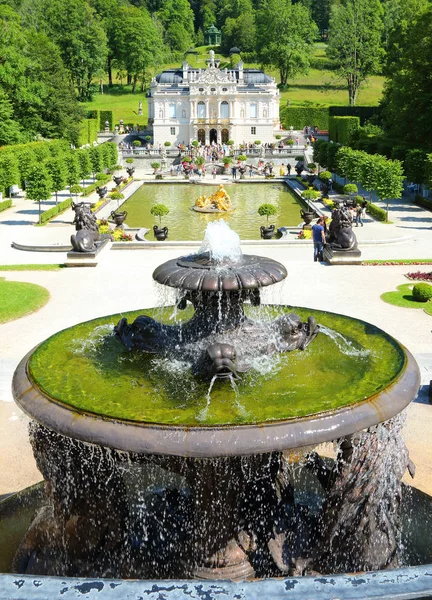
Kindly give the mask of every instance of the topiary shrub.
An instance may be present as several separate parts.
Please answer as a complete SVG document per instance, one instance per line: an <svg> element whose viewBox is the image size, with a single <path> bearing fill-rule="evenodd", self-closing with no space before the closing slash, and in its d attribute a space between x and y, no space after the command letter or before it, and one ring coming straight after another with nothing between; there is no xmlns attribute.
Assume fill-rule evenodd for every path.
<svg viewBox="0 0 432 600"><path fill-rule="evenodd" d="M162 217L167 215L170 211L168 207L165 205L160 203L152 206L150 212L153 216L159 217L159 223L161 226L161 221Z"/></svg>
<svg viewBox="0 0 432 600"><path fill-rule="evenodd" d="M231 157L227 156L223 158L223 164L226 166L232 163L233 161Z"/></svg>
<svg viewBox="0 0 432 600"><path fill-rule="evenodd" d="M261 145L261 141L260 140L256 140L255 139L254 144L257 146Z"/></svg>
<svg viewBox="0 0 432 600"><path fill-rule="evenodd" d="M313 163L307 163L307 167L313 174L316 171L317 167L316 163L311 162Z"/></svg>
<svg viewBox="0 0 432 600"><path fill-rule="evenodd" d="M425 283L419 283L414 286L412 292L413 297L415 301L422 302L427 302L431 300L432 296L432 285Z"/></svg>
<svg viewBox="0 0 432 600"><path fill-rule="evenodd" d="M242 154L237 157L237 159L242 162L243 162L247 160L247 156Z"/></svg>
<svg viewBox="0 0 432 600"><path fill-rule="evenodd" d="M353 184L346 184L343 188L343 193L348 195L349 194L356 194L358 193L358 189L357 185Z"/></svg>
<svg viewBox="0 0 432 600"><path fill-rule="evenodd" d="M267 218L267 225L268 223L269 216L271 216L276 215L278 211L276 206L273 205L268 203L267 203L260 205L258 209L258 214L261 216L266 216Z"/></svg>
<svg viewBox="0 0 432 600"><path fill-rule="evenodd" d="M310 200L312 201L317 199L320 195L321 194L317 191L313 189L310 189L306 190L301 193L302 197L306 200Z"/></svg>
<svg viewBox="0 0 432 600"><path fill-rule="evenodd" d="M171 142L167 141L165 143L164 141L164 146L167 147L171 146Z"/></svg>
<svg viewBox="0 0 432 600"><path fill-rule="evenodd" d="M139 140L134 140L132 143L133 146L136 147L140 147L141 145L141 141Z"/></svg>
<svg viewBox="0 0 432 600"><path fill-rule="evenodd" d="M328 182L332 177L332 175L330 171L322 171L318 176L321 181L326 184L328 183Z"/></svg>
<svg viewBox="0 0 432 600"><path fill-rule="evenodd" d="M228 140L226 143L226 145L231 146L235 145L234 144L234 140Z"/></svg>
<svg viewBox="0 0 432 600"><path fill-rule="evenodd" d="M197 140L193 140L192 142L192 146L197 147L198 147L199 143Z"/></svg>
<svg viewBox="0 0 432 600"><path fill-rule="evenodd" d="M283 137L282 136L278 134L278 135L275 136L275 139L279 140Z"/></svg>

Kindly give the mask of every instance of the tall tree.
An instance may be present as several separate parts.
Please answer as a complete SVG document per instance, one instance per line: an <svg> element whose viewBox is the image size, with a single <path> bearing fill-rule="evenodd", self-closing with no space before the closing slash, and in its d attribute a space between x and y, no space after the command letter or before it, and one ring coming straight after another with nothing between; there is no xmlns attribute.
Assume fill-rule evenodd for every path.
<svg viewBox="0 0 432 600"><path fill-rule="evenodd" d="M292 4L291 0L263 0L257 14L258 36L258 50L260 58L264 63L279 69L281 84L284 85L297 74L306 72L309 66L312 47L318 33L317 26L312 20L309 10L300 3Z"/></svg>
<svg viewBox="0 0 432 600"><path fill-rule="evenodd" d="M119 57L121 63L125 68L132 82L132 91L135 91L138 80L147 81L152 68L156 66L162 59L164 50L162 36L159 28L146 9L139 9L132 7L123 7L120 12L122 25L121 29L118 33Z"/></svg>
<svg viewBox="0 0 432 600"><path fill-rule="evenodd" d="M46 167L38 165L38 167L30 171L28 175L26 193L27 198L38 202L39 212L39 224L41 221L41 201L50 199L52 191L52 181Z"/></svg>
<svg viewBox="0 0 432 600"><path fill-rule="evenodd" d="M337 66L336 73L347 82L349 99L349 104L353 106L356 102L359 89L369 76L379 71L384 55L384 50L382 44L383 20L383 9L380 0L341 0L341 3L332 5L329 29L329 40L327 52L328 56L334 60Z"/></svg>
<svg viewBox="0 0 432 600"><path fill-rule="evenodd" d="M45 162L45 166L51 179L52 183L52 191L55 192L56 204L58 203L58 192L65 189L67 185L67 179L68 171L64 156L60 156L51 158Z"/></svg>
<svg viewBox="0 0 432 600"><path fill-rule="evenodd" d="M227 53L231 47L238 46L242 52L253 51L256 43L256 30L254 12L255 11L251 10L242 14L235 19L230 17L226 19L224 26L222 28L222 47Z"/></svg>
<svg viewBox="0 0 432 600"><path fill-rule="evenodd" d="M1 125L0 130L0 146L4 145L17 143L22 140L23 136L22 130L19 123L13 119L13 105L6 93L0 89L0 121Z"/></svg>
<svg viewBox="0 0 432 600"><path fill-rule="evenodd" d="M106 34L99 19L86 0L45 0L43 5L44 15L44 27L50 36L59 46L64 63L70 74L71 80L81 100L87 100L91 98L92 83L95 76L105 69L108 51Z"/></svg>
<svg viewBox="0 0 432 600"><path fill-rule="evenodd" d="M162 0L160 8L156 14L158 18L162 23L164 27L165 41L173 52L179 53L183 53L190 47L194 37L194 14L189 4L188 0Z"/></svg>

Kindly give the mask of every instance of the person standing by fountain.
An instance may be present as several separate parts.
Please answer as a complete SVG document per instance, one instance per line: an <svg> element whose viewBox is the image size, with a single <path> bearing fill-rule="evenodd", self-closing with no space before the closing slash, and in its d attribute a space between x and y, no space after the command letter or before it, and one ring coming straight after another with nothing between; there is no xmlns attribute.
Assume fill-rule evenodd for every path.
<svg viewBox="0 0 432 600"><path fill-rule="evenodd" d="M317 222L312 227L312 235L314 246L314 262L318 261L323 262L323 255L324 245L326 241L325 233L322 218L319 218Z"/></svg>

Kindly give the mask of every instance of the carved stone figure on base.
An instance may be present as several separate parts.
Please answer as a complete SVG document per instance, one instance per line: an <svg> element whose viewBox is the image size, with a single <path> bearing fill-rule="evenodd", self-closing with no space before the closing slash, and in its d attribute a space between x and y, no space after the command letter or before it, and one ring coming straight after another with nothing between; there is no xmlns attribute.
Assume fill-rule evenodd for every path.
<svg viewBox="0 0 432 600"><path fill-rule="evenodd" d="M71 236L71 243L74 251L79 252L94 252L97 248L96 244L99 240L99 233L95 215L91 211L89 206L81 202L82 203L72 204L72 208L75 212L75 217L73 223L75 226L77 233Z"/></svg>
<svg viewBox="0 0 432 600"><path fill-rule="evenodd" d="M357 240L355 234L352 229L352 221L348 211L345 207L337 207L332 212L332 220L329 227L329 232L327 238L327 245L330 249L339 250L353 250L357 248Z"/></svg>

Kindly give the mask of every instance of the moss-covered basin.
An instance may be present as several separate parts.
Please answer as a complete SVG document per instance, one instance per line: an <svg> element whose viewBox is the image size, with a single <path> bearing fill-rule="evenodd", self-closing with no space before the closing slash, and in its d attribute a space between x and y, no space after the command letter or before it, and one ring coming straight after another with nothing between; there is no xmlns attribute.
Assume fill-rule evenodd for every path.
<svg viewBox="0 0 432 600"><path fill-rule="evenodd" d="M304 319L313 314L323 330L307 349L270 357L262 356L234 389L228 381L216 381L208 401L209 384L193 376L189 364L140 353L128 353L112 333L113 327L123 315L132 320L142 312L167 321L172 310L149 310L105 317L78 325L58 333L41 344L31 357L28 368L31 379L44 394L78 411L100 415L114 419L166 425L197 426L223 426L270 422L304 417L353 405L379 393L400 375L405 365L405 354L400 345L384 332L367 323L340 315L300 308L285 307L249 308L249 317L272 318L282 311L295 311Z"/></svg>

